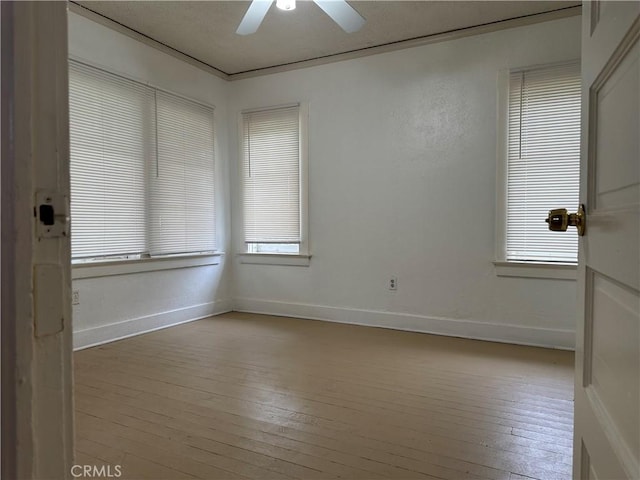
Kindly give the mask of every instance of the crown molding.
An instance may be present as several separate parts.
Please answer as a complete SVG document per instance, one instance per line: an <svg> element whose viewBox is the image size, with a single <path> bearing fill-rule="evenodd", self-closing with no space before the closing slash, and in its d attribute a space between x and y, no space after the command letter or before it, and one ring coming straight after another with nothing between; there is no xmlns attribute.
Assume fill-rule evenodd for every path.
<svg viewBox="0 0 640 480"><path fill-rule="evenodd" d="M385 44L336 54L279 65L230 74L197 59L154 39L72 1L69 4L69 10L123 34L227 81L233 81L295 70L342 61L437 43L513 28L580 15L582 9L580 5L564 8L542 13L523 16L489 23Z"/></svg>
<svg viewBox="0 0 640 480"><path fill-rule="evenodd" d="M390 43L312 59L237 73L228 75L231 81L278 73L321 65L373 55L411 48L442 42L513 28L560 19L581 15L582 6L573 6L547 12L493 22L487 24L459 29Z"/></svg>
<svg viewBox="0 0 640 480"><path fill-rule="evenodd" d="M154 39L113 20L77 3L70 1L68 4L68 10L82 16L149 46L202 70L225 80L230 80L230 75L223 71Z"/></svg>

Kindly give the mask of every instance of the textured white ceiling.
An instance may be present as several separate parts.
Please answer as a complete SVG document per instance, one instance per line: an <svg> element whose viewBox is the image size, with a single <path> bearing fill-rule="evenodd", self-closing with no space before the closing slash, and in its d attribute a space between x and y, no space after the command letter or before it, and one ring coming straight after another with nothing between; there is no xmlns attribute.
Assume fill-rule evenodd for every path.
<svg viewBox="0 0 640 480"><path fill-rule="evenodd" d="M351 1L350 4L368 21L359 32L347 34L312 2L298 0L296 10L287 12L277 9L274 2L257 33L246 36L236 35L235 31L251 2L243 1L80 1L80 5L228 74L234 74L324 57L391 43L579 5L577 1Z"/></svg>

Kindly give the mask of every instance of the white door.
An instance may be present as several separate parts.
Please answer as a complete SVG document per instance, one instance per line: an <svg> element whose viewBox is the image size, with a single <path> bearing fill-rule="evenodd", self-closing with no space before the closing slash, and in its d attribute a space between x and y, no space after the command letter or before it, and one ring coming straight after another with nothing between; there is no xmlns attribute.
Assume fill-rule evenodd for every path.
<svg viewBox="0 0 640 480"><path fill-rule="evenodd" d="M640 473L640 134L640 1L623 2L603 1L583 3L582 77L583 83L581 200L587 207L586 235L581 238L579 265L579 302L576 355L574 479L640 479Z"/></svg>
<svg viewBox="0 0 640 480"><path fill-rule="evenodd" d="M69 185L69 167L66 2L1 2L2 62L2 154L1 159L2 297L1 302L2 350L2 478L7 479L69 479L73 452L70 291L70 244L67 218Z"/></svg>

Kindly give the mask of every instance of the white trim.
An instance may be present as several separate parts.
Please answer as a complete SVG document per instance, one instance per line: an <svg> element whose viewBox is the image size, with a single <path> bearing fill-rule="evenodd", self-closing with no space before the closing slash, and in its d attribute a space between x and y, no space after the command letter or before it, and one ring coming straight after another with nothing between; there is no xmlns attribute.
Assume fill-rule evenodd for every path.
<svg viewBox="0 0 640 480"><path fill-rule="evenodd" d="M299 255L310 257L309 215L308 217L309 205L309 109L309 102L300 102L299 109L300 135L300 227L301 241L299 249Z"/></svg>
<svg viewBox="0 0 640 480"><path fill-rule="evenodd" d="M244 109L238 113L237 122L237 138L238 152L236 164L236 179L235 184L238 188L234 189L240 212L240 230L238 238L241 239L237 249L240 253L236 254L241 258L241 263L252 264L287 265L308 266L310 257L309 210L309 116L310 106L308 100L254 108ZM300 158L300 242L298 255L284 254L258 254L248 253L246 244L244 240L244 231L242 179L241 163L244 152L243 138L244 132L243 114L248 113L275 110L298 106L300 136L299 140ZM263 260L259 255L265 256Z"/></svg>
<svg viewBox="0 0 640 480"><path fill-rule="evenodd" d="M469 27L456 30L450 32L438 33L417 38L381 45L354 50L349 52L341 53L270 67L229 74L227 80L232 81L312 67L379 54L453 40L524 26L581 15L582 9L580 5L560 9L537 14L503 20L483 25Z"/></svg>
<svg viewBox="0 0 640 480"><path fill-rule="evenodd" d="M220 264L220 258L224 253L216 253L203 255L179 257L173 256L146 258L135 260L107 260L94 262L80 263L72 265L72 280L119 275L123 275L136 273L153 271L177 269Z"/></svg>
<svg viewBox="0 0 640 480"><path fill-rule="evenodd" d="M571 350L575 350L575 334L573 330L542 328L484 322L467 319L457 319L400 313L296 303L292 303L246 298L235 298L233 311L284 316L392 329L506 343Z"/></svg>
<svg viewBox="0 0 640 480"><path fill-rule="evenodd" d="M550 263L530 262L494 261L495 270L497 276L510 277L535 278L569 280L575 281L577 277L577 264L571 264Z"/></svg>
<svg viewBox="0 0 640 480"><path fill-rule="evenodd" d="M503 69L498 72L497 81L497 138L496 149L497 153L496 160L496 197L495 258L500 259L502 261L506 260L507 214L507 194L508 172L507 166L508 138L508 119L509 97L509 77L510 73L509 69Z"/></svg>
<svg viewBox="0 0 640 480"><path fill-rule="evenodd" d="M79 350L166 328L185 323L232 311L232 300L218 300L217 301L191 306L127 320L97 327L90 328L74 332L73 339L73 350Z"/></svg>
<svg viewBox="0 0 640 480"><path fill-rule="evenodd" d="M111 66L102 64L73 53L69 53L68 58L70 63L74 63L97 70L103 73L117 77L120 79L138 84L179 98L197 105L212 109L215 117L216 106L206 101L185 95L157 85L153 81L144 79L116 69Z"/></svg>
<svg viewBox="0 0 640 480"><path fill-rule="evenodd" d="M553 272L553 267L557 267L559 264L540 262L507 261L507 223L508 219L507 204L508 188L509 114L509 100L510 76L512 72L527 71L556 66L565 65L580 61L574 58L551 63L502 69L497 72L496 93L497 132L496 143L496 197L495 254L496 275L501 276L510 276L521 277L575 279L575 266L573 274L567 273L567 264L563 264ZM529 266L534 265L545 267L547 273L543 274L541 268L525 269L521 268L517 270L510 267ZM550 204L549 208L557 207Z"/></svg>
<svg viewBox="0 0 640 480"><path fill-rule="evenodd" d="M69 11L79 15L131 38L164 53L224 80L229 80L230 76L226 73L197 59L164 44L152 38L142 34L104 16L92 11L86 7L72 1L67 3Z"/></svg>
<svg viewBox="0 0 640 480"><path fill-rule="evenodd" d="M70 242L68 236L38 236L33 213L42 192L49 192L56 197L56 215L68 213L69 169L67 34L67 10L65 2L2 2L0 6L2 38L1 54L2 72L2 135L0 161L1 177L2 279L1 324L2 376L1 421L2 425L1 476L7 480L17 478L68 478L74 451L72 354L71 349L72 326L70 296Z"/></svg>
<svg viewBox="0 0 640 480"><path fill-rule="evenodd" d="M252 113L256 113L275 110L281 109L285 109L295 107L300 107L301 105L299 101L294 103L282 104L274 106L270 106L254 108L245 109L241 111L241 115Z"/></svg>
<svg viewBox="0 0 640 480"><path fill-rule="evenodd" d="M279 254L267 254L245 253L237 254L241 264L277 265L284 266L309 266L310 264L311 255Z"/></svg>
<svg viewBox="0 0 640 480"><path fill-rule="evenodd" d="M452 40L518 27L580 15L582 10L580 5L542 13L498 21L486 25L474 26L453 31L433 34L418 38L401 41L389 44L364 48L353 51L276 66L229 74L186 54L161 43L153 38L146 36L74 2L69 2L69 11L75 13L107 27L180 60L227 81L232 81L289 71L346 60Z"/></svg>

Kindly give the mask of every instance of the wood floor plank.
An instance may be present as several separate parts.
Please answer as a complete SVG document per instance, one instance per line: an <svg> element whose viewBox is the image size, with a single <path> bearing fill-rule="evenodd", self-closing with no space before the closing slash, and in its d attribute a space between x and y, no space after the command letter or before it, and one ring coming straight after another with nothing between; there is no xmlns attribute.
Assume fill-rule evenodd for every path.
<svg viewBox="0 0 640 480"><path fill-rule="evenodd" d="M528 417L518 414L501 414L493 409L484 408L468 409L459 409L455 405L450 407L448 411L443 411L446 406L439 402L426 401L419 407L411 408L394 406L391 400L385 404L383 400L363 401L351 395L327 397L321 391L290 389L288 393L295 393L295 397L310 401L319 401L331 405L348 404L352 408L365 412L383 415L390 413L402 418L408 418L409 424L415 420L424 421L429 418L443 425L452 416L461 418L455 418L454 423L477 424L476 420L479 414L497 424L506 424L513 428L522 428L522 425L534 425L537 431L538 427L556 428L554 415L545 414L544 418L538 417ZM235 385L203 377L195 377L200 386L209 385L214 391L224 390L230 393L236 391L236 397L255 396L265 393L273 400L281 394L276 390L267 386L249 386L244 390L237 389ZM142 365L143 371L130 368L126 369L127 373L136 375L141 374L144 378L170 382L172 377L167 375L168 367L163 369L162 375L154 378L148 376L148 368ZM175 374L182 378L193 378L193 374L188 369ZM564 430L571 430L571 424L567 424L566 419L558 418L558 424L562 425ZM116 371L124 372L124 365L119 366ZM252 395L252 389L260 390L256 395ZM110 365L118 365L118 361L111 361ZM96 366L96 370L100 372L100 367ZM189 387L184 382L180 385ZM178 384L180 380L173 380ZM114 371L112 366L110 372Z"/></svg>
<svg viewBox="0 0 640 480"><path fill-rule="evenodd" d="M477 396L472 397L477 404L467 403L460 404L461 395L444 400L439 397L434 399L431 392L428 397L417 397L416 406L412 410L406 410L406 405L397 405L397 399L411 396L412 394L393 392L389 390L372 390L364 400L358 396L358 392L338 396L347 397L351 399L355 398L359 401L374 402L380 407L387 409L406 411L413 413L418 413L426 408L430 412L445 405L453 412L461 410L467 413L481 414L487 416L500 415L501 408L507 411L507 416L511 413L519 414L524 419L536 417L529 409L521 406L491 406L479 400ZM201 378L204 365L198 369L171 368L171 363L163 363L163 370L170 370L179 371L193 378ZM564 412L548 411L540 413L540 417L546 418L551 416L552 420L557 417L559 423L570 424L571 415ZM280 389L286 388L290 391L298 390L286 386L302 384L299 378L289 377ZM331 388L325 388L320 384L316 389L307 387L304 389L314 395L320 391L325 394ZM154 365L152 360L137 358L136 363L150 362ZM108 364L115 363L115 357L107 357ZM242 379L250 375L245 372L238 375ZM547 443L543 443L547 449L556 447ZM130 363L131 358L127 358L123 361ZM362 386L357 386L360 391L365 390ZM275 386L267 386L266 389L273 389ZM105 358L97 358L101 363ZM225 381L231 381L229 377L225 377ZM257 388L266 388L262 384ZM570 448L570 444L563 449ZM275 385L275 380L270 384ZM240 382L244 385L248 383Z"/></svg>
<svg viewBox="0 0 640 480"><path fill-rule="evenodd" d="M523 428L543 432L556 429L571 431L571 424L562 418L555 422L545 419L527 417L520 415L499 414L491 415L491 411L487 412L483 411L482 421L493 425L495 429L505 431L509 428ZM202 377L195 378L190 375L182 375L176 374L173 378L180 377L180 385L187 388L195 387L201 389L224 390L228 395L244 397L247 393L248 388ZM450 412L444 412L436 405L430 405L429 415L439 418L454 416L449 421L456 423L469 423L469 419L476 422L478 416L466 411L452 408ZM275 400L280 397L283 404L287 404L287 397L291 397L292 388L285 393L275 391L263 392L259 388L250 396L255 397L265 395ZM125 369L133 375L139 375L150 380L166 381L161 378L148 376L149 369L142 368L142 372L134 367L133 369L122 366L119 370L117 368L111 371L121 372ZM312 402L335 404L333 397L327 397L316 392L313 398L307 398ZM166 379L171 374L166 370L158 371L152 373L163 375ZM356 411L361 411L369 407L361 404ZM304 398L304 394L297 394L295 398ZM347 404L351 406L357 403L352 400ZM398 418L406 415L405 409ZM226 383L226 385L216 385L220 383ZM114 361L114 366L118 365Z"/></svg>
<svg viewBox="0 0 640 480"><path fill-rule="evenodd" d="M134 455L127 454L123 460L122 464L123 468L123 475L119 478L123 480L178 480L199 478L184 472L181 472L169 467L164 466Z"/></svg>
<svg viewBox="0 0 640 480"><path fill-rule="evenodd" d="M516 384L511 385L507 391L509 398L503 400L499 398L501 390L492 385L497 381L494 377L491 385L486 385L486 380L478 380L475 384L467 377L458 378L448 381L449 385L442 385L436 378L438 374L425 369L420 375L425 381L414 387L413 392L408 390L417 374L412 376L406 376L406 372L395 372L393 383L384 383L384 377L372 365L369 371L346 373L345 380L356 384L364 378L368 383L383 385L386 389L403 393L411 393L424 394L426 387L437 387L437 391L447 391L461 399L472 393L474 400L481 400L488 397L492 402L517 402L519 406L530 404L538 408L552 408L555 404L563 413L571 404L571 400L560 400L543 397L545 390L540 387L534 396L527 394L518 395L519 389ZM199 353L187 359L190 363L204 356L210 360L215 360L216 366L222 363L228 362L227 357L233 357L233 355L224 356L223 348L216 348L216 352L208 351L202 347L198 349ZM155 351L146 342L142 344L145 351L154 352L150 355L157 358L168 358L177 363L182 360L175 355L181 355L194 348L191 344L180 352L161 350ZM257 371L267 368L262 362L249 363L241 362L236 365L243 365L247 368ZM350 370L344 369L335 369L330 371L332 381L339 378ZM278 365L278 372L290 370L294 368L290 365ZM316 368L313 373L321 377L326 369ZM302 366L307 371L313 370L307 365ZM400 383L396 377L405 374ZM370 378L366 376L376 374Z"/></svg>
<svg viewBox="0 0 640 480"><path fill-rule="evenodd" d="M121 355L117 357L97 355L93 364L88 365L93 369L100 369L106 359L110 368L117 366L128 371L132 366L130 360L136 359L133 367L144 374L149 372L149 367L161 364L163 373L172 373L196 381L203 380L211 382L221 382L226 384L223 388L228 390L227 384L232 387L254 388L267 391L272 394L282 392L296 392L297 396L304 398L305 394L313 395L315 399L321 398L330 404L333 400L342 401L347 400L352 404L360 404L366 407L374 407L397 412L420 415L425 413L425 398L423 397L412 403L407 403L406 398L411 399L412 394L405 393L401 398L395 392L378 390L373 393L367 393L367 388L361 388L356 392L338 388L335 383L325 387L321 382L307 383L303 380L290 378L288 382L275 379L269 381L263 377L252 379L249 373L244 375L241 382L227 375L219 375L214 372L206 371L199 365L188 367L177 365L166 359L153 360ZM468 404L447 400L428 398L429 411L439 411L448 410L468 418L477 418L478 411L487 417L505 420L522 421L542 426L549 426L555 428L559 425L566 430L571 430L572 419L570 414L518 408L514 406L498 408L492 406Z"/></svg>
<svg viewBox="0 0 640 480"><path fill-rule="evenodd" d="M398 392L397 388L376 387L360 381L355 377L348 380L340 380L333 376L329 377L318 372L318 376L310 377L304 370L297 372L287 371L280 369L276 372L259 365L248 368L240 364L230 364L223 355L214 356L210 352L204 359L202 355L186 355L184 351L171 354L164 353L160 357L148 346L143 353L132 354L125 350L115 351L107 350L95 352L94 361L100 363L104 358L113 361L119 360L125 362L134 358L139 365L159 362L169 369L190 369L196 377L204 374L203 365L209 367L204 378L223 378L240 384L268 382L269 385L275 386L279 384L290 385L293 380L297 386L312 386L319 387L328 392L348 391L352 393L373 390L373 394L368 398L379 399L386 393L388 399L401 405L410 406L420 402L426 393L423 386L418 392L411 392L406 389L408 382L403 385L403 396L391 395ZM546 403L532 406L532 410L524 410L522 401L516 410L510 402L497 403L495 397L490 404L479 403L484 406L501 407L501 410L531 413L548 411L561 417L570 419L570 415L564 415L565 408L555 409ZM479 398L474 398L472 403L465 397L450 395L442 400L450 403L452 399L463 405L477 405ZM441 395L442 391L438 390L432 393ZM215 359L215 365L210 363Z"/></svg>
<svg viewBox="0 0 640 480"><path fill-rule="evenodd" d="M367 428L370 435L395 435L410 444L415 441L427 442L440 452L445 452L452 448L461 453L465 453L473 457L477 453L475 449L469 448L468 441L461 439L444 438L430 429L428 437L424 436L420 430L421 425L427 425L427 422L417 423L403 418L393 419L377 417L380 425ZM181 398L186 400L192 391L197 395L209 394L216 398L215 390L206 386L202 381L194 388L183 387L181 381L174 378L170 381L159 381L124 373L110 372L101 374L102 379L133 389L141 388L157 393L163 392L167 384L173 385L175 391L179 392ZM346 407L338 405L333 408L329 405L307 400L299 410L308 415L312 415L313 407L324 420L334 419L355 427L362 425L361 430L366 428L368 418L365 413L357 411L346 412ZM284 415L297 413L288 406L276 407L272 398L253 394L253 398L249 395L239 395L222 398L233 403L255 403L256 407L263 406ZM561 465L566 459L560 456L534 449L528 449L528 457L532 460L539 458L554 462L554 468L557 466L562 473L569 465ZM498 462L497 453L485 445L482 459L493 453L497 454L483 461L493 462L486 465L498 468L516 468L508 463ZM252 398L251 402L247 402L244 398ZM373 434L371 429L376 429Z"/></svg>
<svg viewBox="0 0 640 480"><path fill-rule="evenodd" d="M504 472L450 457L446 455L436 454L424 450L429 447L424 444L416 444L416 448L398 443L387 437L380 440L369 438L344 430L333 430L322 424L317 425L309 422L303 417L279 417L269 415L265 416L255 415L260 419L256 423L269 425L277 429L279 433L283 435L298 432L303 435L306 441L311 441L312 435L325 438L330 444L334 445L341 441L351 441L351 448L345 451L351 451L354 446L370 446L377 449L374 458L380 459L380 452L390 452L401 459L406 458L411 465L407 468L422 472L431 474L435 471L449 470L450 474L439 474L439 478L458 478L463 474L459 472L475 474L484 478L504 478ZM182 407L183 417L202 422L214 422L218 424L220 415L227 415L231 418L240 418L241 425L247 425L254 421L253 414L249 416L228 413L217 410L212 410L210 404L198 405L190 402L180 401L178 408ZM171 399L163 398L150 394L147 399L147 408L155 410L166 408L170 411L175 411L177 405L171 405ZM115 399L112 394L105 394L108 398ZM419 463L412 462L415 458ZM140 400L126 397L135 401Z"/></svg>
<svg viewBox="0 0 640 480"><path fill-rule="evenodd" d="M237 474L233 472L219 468L211 464L202 462L181 452L177 442L161 442L161 438L151 438L134 429L130 429L115 422L110 422L94 416L76 410L77 431L81 437L90 436L98 442L109 445L117 444L126 451L134 453L137 457L147 460L163 468L174 470L182 474L190 475L196 478L203 478L248 479L249 477ZM123 461L123 471L126 466L126 457Z"/></svg>
<svg viewBox="0 0 640 480"><path fill-rule="evenodd" d="M399 468L391 464L381 463L369 458L348 453L344 451L324 447L275 434L252 429L218 420L213 423L201 417L192 422L182 417L178 419L169 419L145 409L127 405L118 409L111 406L108 401L102 401L97 397L85 399L93 405L97 404L102 406L102 412L112 419L119 418L118 422L134 428L157 432L163 430L164 434L175 440L179 439L184 444L220 453L219 444L226 446L228 451L230 444L243 444L249 453L256 451L249 442L263 444L262 451L267 451L269 455L278 455L273 449L289 450L331 461L340 465L340 473L349 474L349 470L345 466L362 470L367 478L401 478L408 475L415 479L433 478L415 471ZM315 470L320 475L310 475L315 472L307 468L287 474L296 473L295 478L323 478L327 475ZM115 410L136 416L128 419L124 415L113 416ZM291 452L285 452L286 458L292 459ZM180 431L186 428L190 431L188 435ZM159 428L158 422L164 423L164 428ZM259 471L256 478L263 478ZM470 475L468 478L479 478ZM280 460L274 457L272 461Z"/></svg>
<svg viewBox="0 0 640 480"><path fill-rule="evenodd" d="M188 402L174 401L149 394L148 398L129 397L125 395L116 396L113 391L105 391L85 385L79 388L94 390L92 394L129 405L141 406L153 412L181 411L180 418L202 423L219 425L223 421L244 426L249 426L260 431L275 432L279 435L296 438L312 444L328 445L369 458L378 459L386 455L390 465L397 465L410 470L432 474L436 471L439 478L459 478L469 474L479 476L483 478L500 479L508 477L505 472L474 464L443 455L436 455L427 451L399 445L387 438L380 440L363 437L345 430L336 431L324 425L313 425L302 418L267 416L257 420L251 415L238 415L211 408L211 405L201 406ZM358 448L369 448L371 458L361 454Z"/></svg>
<svg viewBox="0 0 640 480"><path fill-rule="evenodd" d="M88 461L122 463L125 478L161 478L283 478L362 478L504 480L512 478L567 479L571 477L573 404L573 354L566 352L288 318L231 313L76 352L75 365L78 458Z"/></svg>
<svg viewBox="0 0 640 480"><path fill-rule="evenodd" d="M277 458L263 457L264 461L253 459L253 464L249 455L241 456L243 452L240 448L240 455L230 450L235 449L224 443L211 446L204 445L193 432L196 428L192 427L190 433L186 434L181 430L170 428L165 425L172 420L165 418L152 422L144 421L134 416L118 414L111 406L102 406L100 420L112 423L109 430L126 438L148 442L158 447L166 449L185 457L235 474L239 474L251 478L280 479L304 477L309 478L321 478L320 472L305 468L299 468L287 462L278 462ZM79 404L78 411L83 411L83 407ZM98 399L93 398L94 403L100 403ZM136 411L129 411L135 415Z"/></svg>
<svg viewBox="0 0 640 480"><path fill-rule="evenodd" d="M393 369L386 363L377 363L375 359L370 360L370 364L365 367L346 357L337 363L332 357L323 361L322 366L326 370L331 370L337 365L341 366L348 365L348 369L341 368L331 372L332 376L343 374L372 375L384 380L386 372L392 374L387 379L395 387L402 387L417 382L419 389L423 387L416 373L426 374L430 381L442 382L453 387L459 387L461 377L478 387L485 387L488 379L495 385L503 384L509 387L505 392L512 395L515 391L514 387L518 386L526 388L530 386L529 377L525 377L501 374L497 372L489 373L451 370L447 368L435 368L428 363L420 362L413 366L409 365L404 368L397 367ZM199 342L206 342L207 338L204 334L196 343L190 344L178 352L166 349L166 345L153 339L142 339L137 341L149 351L155 348L162 351L162 355L182 355L190 353L200 357L204 352L208 355L216 355L205 345L199 345ZM566 391L557 388L555 384L550 385L544 381L536 384L536 392L532 399L539 399L548 392L552 392L549 398L566 396ZM244 364L253 369L260 367L261 362L256 362L249 358L239 358L230 355L239 364ZM216 350L227 358L233 349L223 344ZM265 353L262 348L262 344L256 342L253 346L253 354L257 357ZM317 361L309 360L303 363L304 368L318 367ZM299 364L282 365L283 369L295 369ZM298 353L303 350L297 347L290 349L292 354ZM335 352L336 356L342 353ZM546 387L543 391L542 386Z"/></svg>

